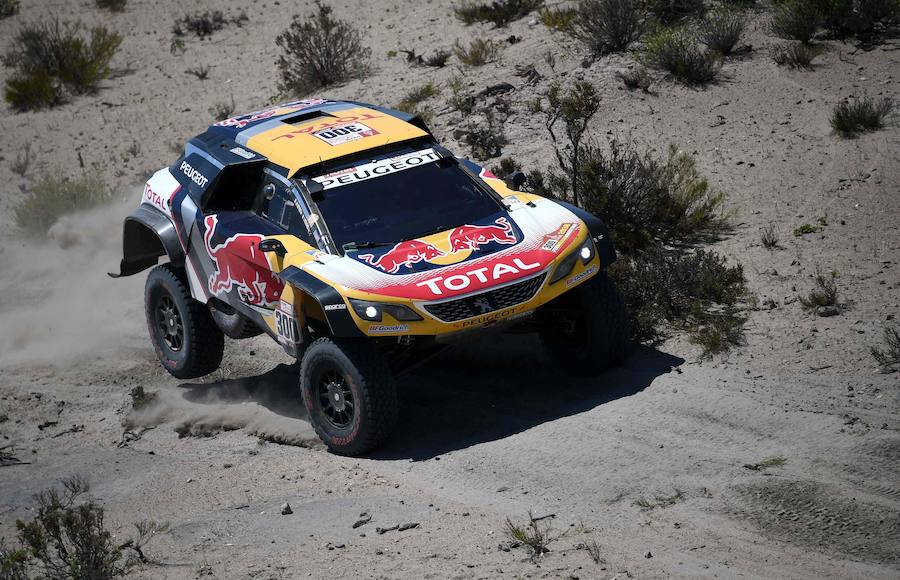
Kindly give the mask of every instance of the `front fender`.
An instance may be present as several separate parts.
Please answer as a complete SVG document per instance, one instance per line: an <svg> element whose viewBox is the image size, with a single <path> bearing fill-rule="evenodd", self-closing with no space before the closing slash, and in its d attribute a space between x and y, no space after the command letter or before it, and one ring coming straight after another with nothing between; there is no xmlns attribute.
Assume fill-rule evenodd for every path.
<svg viewBox="0 0 900 580"><path fill-rule="evenodd" d="M364 335L353 320L347 309L347 306L343 298L337 290L301 269L294 266L290 266L277 274L283 281L308 295L317 301L325 314L332 336L339 337L360 337Z"/></svg>
<svg viewBox="0 0 900 580"><path fill-rule="evenodd" d="M605 223L597 217L583 209L566 202L554 200L554 202L565 207L583 221L588 228L596 247L600 260L601 267L605 268L615 262L618 257L610 237L608 228Z"/></svg>
<svg viewBox="0 0 900 580"><path fill-rule="evenodd" d="M125 219L123 230L123 257L120 263L119 273L108 274L114 278L133 275L157 264L160 256L168 256L169 261L175 264L183 264L185 260L184 251L177 235L174 224L167 216L157 209L148 205L141 205Z"/></svg>

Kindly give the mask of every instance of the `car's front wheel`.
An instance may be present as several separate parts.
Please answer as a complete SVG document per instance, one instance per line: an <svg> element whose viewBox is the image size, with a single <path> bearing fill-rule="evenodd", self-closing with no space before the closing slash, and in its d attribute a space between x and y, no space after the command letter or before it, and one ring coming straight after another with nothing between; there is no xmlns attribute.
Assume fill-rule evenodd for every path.
<svg viewBox="0 0 900 580"><path fill-rule="evenodd" d="M366 340L319 338L306 349L301 362L300 381L303 398L311 423L318 435L331 451L337 454L354 456L366 453L381 445L389 436L397 420L398 408L396 389L389 367L379 351Z"/></svg>
<svg viewBox="0 0 900 580"><path fill-rule="evenodd" d="M193 298L188 290L182 273L169 263L154 268L148 276L145 287L145 311L149 332L158 358L169 373L180 379L196 378L211 373L220 366L224 349L224 336L213 320L206 306Z"/></svg>
<svg viewBox="0 0 900 580"><path fill-rule="evenodd" d="M538 310L538 317L540 337L546 351L555 364L570 374L584 376L591 375L618 364L631 352L630 321L623 301L614 283L605 272L601 272L575 289L561 296Z"/></svg>

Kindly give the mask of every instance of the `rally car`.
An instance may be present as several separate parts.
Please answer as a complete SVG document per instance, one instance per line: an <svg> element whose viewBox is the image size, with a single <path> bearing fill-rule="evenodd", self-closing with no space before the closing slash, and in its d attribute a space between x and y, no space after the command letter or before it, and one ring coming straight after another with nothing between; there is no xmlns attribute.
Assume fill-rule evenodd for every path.
<svg viewBox="0 0 900 580"><path fill-rule="evenodd" d="M145 307L150 336L161 364L176 378L195 378L212 372L221 364L225 336L240 340L266 332L300 363L300 390L313 427L332 452L350 455L366 453L385 442L399 414L393 376L472 332L513 326L538 331L548 354L562 369L581 374L592 373L621 359L628 349L628 323L619 294L603 270L617 259L606 228L599 219L570 204L520 192L525 177L518 171L504 180L441 147L421 118L391 109L353 102L306 98L220 121L189 141L176 163L153 174L144 187L141 204L124 222L124 257L114 277L132 275L151 267L145 286Z"/></svg>

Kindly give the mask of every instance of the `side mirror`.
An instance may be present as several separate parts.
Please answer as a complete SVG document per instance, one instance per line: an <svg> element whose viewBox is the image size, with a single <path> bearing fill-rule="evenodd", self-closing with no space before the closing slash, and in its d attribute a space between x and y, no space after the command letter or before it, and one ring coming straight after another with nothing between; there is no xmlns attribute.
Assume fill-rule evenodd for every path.
<svg viewBox="0 0 900 580"><path fill-rule="evenodd" d="M265 253L273 252L280 258L284 257L287 252L282 242L276 239L265 239L260 241L258 245L259 250Z"/></svg>
<svg viewBox="0 0 900 580"><path fill-rule="evenodd" d="M506 185L509 189L518 191L520 187L524 185L526 181L526 175L521 171L516 170L505 178L504 181Z"/></svg>
<svg viewBox="0 0 900 580"><path fill-rule="evenodd" d="M324 192L325 190L323 185L319 182L312 179L308 179L305 183L307 189L312 200L317 203L323 201L325 198Z"/></svg>

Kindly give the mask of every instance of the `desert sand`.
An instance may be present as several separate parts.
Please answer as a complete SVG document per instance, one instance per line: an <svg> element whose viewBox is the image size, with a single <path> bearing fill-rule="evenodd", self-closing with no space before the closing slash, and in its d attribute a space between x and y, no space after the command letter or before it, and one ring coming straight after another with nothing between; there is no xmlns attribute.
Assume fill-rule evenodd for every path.
<svg viewBox="0 0 900 580"><path fill-rule="evenodd" d="M223 369L197 382L169 378L156 360L147 335L142 300L144 274L112 281L120 254L121 220L137 203L146 176L177 158L177 148L211 122L209 107L232 98L239 113L276 99L275 38L308 3L211 1L192 4L250 18L205 40L187 37L185 54L170 53L171 23L188 5L168 0L131 0L125 13L109 14L79 0L24 1L20 15L0 21L4 44L23 21L58 16L105 24L125 35L111 76L99 92L52 110L17 114L4 104L0 124L0 212L4 231L0 255L0 416L0 448L22 463L0 466L0 538L15 539L15 520L32 516L34 494L75 473L88 476L118 538L139 518L169 521L172 527L147 547L153 562L133 574L150 578L357 578L632 577L897 578L900 564L900 376L880 373L868 349L880 343L883 322L900 316L900 128L895 121L881 131L845 141L832 133L828 120L832 107L848 95L900 96L900 42L895 37L869 50L831 40L811 72L780 68L771 61L765 13L753 14L744 42L753 49L725 63L721 81L699 90L657 76L649 94L624 90L614 73L636 65L631 55L614 55L589 62L581 45L527 17L497 31L486 25L465 26L453 17L452 2L332 2L336 15L363 29L374 69L368 77L330 88L320 95L394 105L411 89L432 81L442 94L424 103L434 109L433 130L451 150L468 153L453 131L469 122L449 107L447 80L461 70L471 94L500 81L513 84L503 156L513 156L527 169L545 169L555 162L543 122L526 107L555 80L585 79L597 86L603 104L590 129L600 142L613 138L664 154L671 142L694 154L713 187L725 191L735 228L712 248L742 265L760 307L749 314L746 345L708 361L680 334L655 347L641 347L625 366L591 379L567 379L545 361L533 336L503 336L452 350L399 379L402 423L386 448L362 460L327 454L305 419L293 362L267 337L228 342ZM60 220L47 243L26 242L14 233L10 211L41 176L80 174L79 155L122 193L115 204ZM505 46L499 61L477 68L461 67L453 56L443 69L410 66L400 49L430 53L478 37L505 41L511 34L522 40ZM808 314L798 303L817 270L835 271L846 311L829 319ZM534 562L504 534L506 517L522 524L529 511L550 525L550 551ZM146 412L132 413L129 392L137 385L157 394L159 403ZM28 142L35 160L23 178L9 167ZM515 75L515 65L533 64L543 78L532 85ZM781 240L777 250L763 248L759 232L771 224ZM826 221L820 233L794 237L795 226ZM785 464L756 470L746 466L779 456ZM185 72L198 64L211 67L204 82ZM597 543L603 561L595 563L584 547ZM377 529L417 522L411 529L378 533ZM371 522L352 528L363 512ZM280 515L286 501L294 514Z"/></svg>

